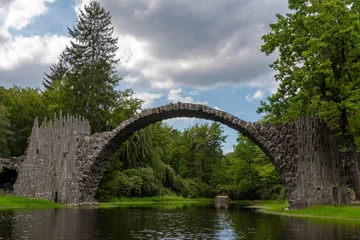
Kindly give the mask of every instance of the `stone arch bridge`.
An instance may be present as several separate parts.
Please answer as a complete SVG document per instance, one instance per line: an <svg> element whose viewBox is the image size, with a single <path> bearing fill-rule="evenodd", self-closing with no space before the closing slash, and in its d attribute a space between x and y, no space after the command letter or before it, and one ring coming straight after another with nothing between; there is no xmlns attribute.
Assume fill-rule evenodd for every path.
<svg viewBox="0 0 360 240"><path fill-rule="evenodd" d="M153 123L166 119L180 117L194 117L219 122L241 133L255 143L271 160L281 178L287 193L290 209L297 209L317 205L341 204L350 202L349 194L347 190L343 154L338 151L337 143L324 124L311 117L302 117L295 123L287 123L275 124L247 122L223 111L211 108L201 104L179 103L144 110L125 121L112 131L94 134L90 136L90 127L87 121L78 117L61 115L48 125L46 119L39 127L37 119L35 120L27 152L20 165L17 179L12 190L15 195L46 199L67 204L74 204L93 201L96 191L109 159L119 146L135 132Z"/></svg>

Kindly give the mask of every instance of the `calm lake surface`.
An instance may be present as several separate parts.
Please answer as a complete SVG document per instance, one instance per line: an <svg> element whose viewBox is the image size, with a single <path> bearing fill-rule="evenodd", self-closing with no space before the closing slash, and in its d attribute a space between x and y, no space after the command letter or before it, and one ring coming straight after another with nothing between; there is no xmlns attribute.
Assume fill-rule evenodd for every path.
<svg viewBox="0 0 360 240"><path fill-rule="evenodd" d="M323 240L334 239L344 240L351 239L360 239L360 224L328 220L320 220L297 218L259 213L254 210L232 206L225 209L215 207L215 204L186 204L157 204L127 207L103 209L79 209L35 210L12 210L0 211L0 239L30 239L41 240L62 239L67 240L84 239L88 240L95 239L204 239L240 239L273 240L277 239L304 240L319 239Z"/></svg>

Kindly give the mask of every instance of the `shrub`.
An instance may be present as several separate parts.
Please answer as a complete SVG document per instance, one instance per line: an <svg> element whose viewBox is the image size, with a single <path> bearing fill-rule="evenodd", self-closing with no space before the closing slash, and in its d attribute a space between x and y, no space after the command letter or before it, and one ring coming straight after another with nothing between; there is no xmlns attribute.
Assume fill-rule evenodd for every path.
<svg viewBox="0 0 360 240"><path fill-rule="evenodd" d="M132 183L133 187L131 193L132 196L141 197L147 197L152 196L159 195L161 190L162 186L160 182L155 176L153 169L149 167L146 168L130 169L123 172L125 175L129 177L129 179Z"/></svg>
<svg viewBox="0 0 360 240"><path fill-rule="evenodd" d="M283 185L278 184L278 185L271 186L270 188L260 189L258 192L258 193L263 200L277 200L286 199L286 196Z"/></svg>

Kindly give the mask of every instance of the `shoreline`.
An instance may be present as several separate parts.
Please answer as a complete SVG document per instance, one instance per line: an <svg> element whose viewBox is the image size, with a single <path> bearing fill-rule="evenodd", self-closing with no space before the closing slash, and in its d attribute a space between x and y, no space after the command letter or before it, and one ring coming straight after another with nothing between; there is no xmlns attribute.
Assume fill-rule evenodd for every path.
<svg viewBox="0 0 360 240"><path fill-rule="evenodd" d="M345 221L355 223L360 223L360 207L358 203L353 203L345 205L329 206L314 206L310 208L294 210L284 210L284 208L287 208L287 204L274 201L253 201L250 206L244 206L247 208L255 208L259 212L267 214L272 214L284 216L306 218L317 219L341 221Z"/></svg>
<svg viewBox="0 0 360 240"><path fill-rule="evenodd" d="M110 208L114 207L123 206L153 204L168 204L175 203L173 204L184 203L200 203L213 202L216 200L209 198L198 198L192 199L174 196L155 197L143 198L128 198L110 199L113 201L105 202L94 202L88 205L86 204L70 204L68 205L56 203L50 201L39 199L35 199L10 195L0 195L0 210L23 209L47 209L70 208Z"/></svg>
<svg viewBox="0 0 360 240"><path fill-rule="evenodd" d="M198 198L192 199L174 196L139 198L118 198L108 202L96 202L96 204L87 206L75 205L64 205L44 200L7 195L0 195L0 210L23 209L47 209L70 208L111 208L133 206L157 204L174 204L187 203L191 204L196 203L203 204L210 203L214 203L216 199L208 198ZM247 208L254 208L258 212L266 214L273 214L285 216L316 219L322 219L339 221L344 221L356 223L360 223L360 206L358 201L347 205L327 206L315 206L306 209L292 210L284 210L287 206L287 202L281 203L276 201L262 200L246 200L244 201L229 201L230 204Z"/></svg>

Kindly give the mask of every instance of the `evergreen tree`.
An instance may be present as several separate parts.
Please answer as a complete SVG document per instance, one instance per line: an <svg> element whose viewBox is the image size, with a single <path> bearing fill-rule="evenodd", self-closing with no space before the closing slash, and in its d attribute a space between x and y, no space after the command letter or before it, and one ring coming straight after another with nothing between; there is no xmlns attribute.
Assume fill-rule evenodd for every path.
<svg viewBox="0 0 360 240"><path fill-rule="evenodd" d="M45 73L45 77L42 83L45 88L45 89L49 90L53 85L55 81L62 80L68 71L69 69L65 62L64 62L61 58L58 63L53 65L50 67L51 73L49 74Z"/></svg>
<svg viewBox="0 0 360 240"><path fill-rule="evenodd" d="M117 39L112 36L114 30L111 24L111 17L109 13L96 2L92 2L81 11L76 26L72 29L68 28L69 34L73 39L63 52L61 58L69 64L69 71L66 75L66 87L69 89L67 110L72 113L77 113L88 119L94 132L109 130L109 121L112 113L117 106L124 98L132 95L132 91L127 90L123 92L114 90L121 79L117 75L115 68L115 64L120 60L115 58L115 53L117 49Z"/></svg>

